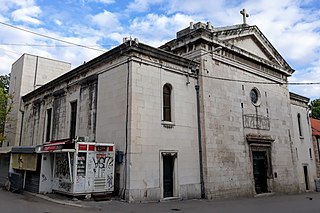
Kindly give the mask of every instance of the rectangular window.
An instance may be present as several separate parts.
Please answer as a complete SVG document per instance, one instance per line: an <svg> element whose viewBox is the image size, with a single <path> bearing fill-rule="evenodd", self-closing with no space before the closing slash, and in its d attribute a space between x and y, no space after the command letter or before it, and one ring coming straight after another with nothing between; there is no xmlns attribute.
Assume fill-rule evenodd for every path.
<svg viewBox="0 0 320 213"><path fill-rule="evenodd" d="M73 101L75 102L71 102L71 111L70 126L70 138L74 139L76 135L76 126L77 110L77 101Z"/></svg>
<svg viewBox="0 0 320 213"><path fill-rule="evenodd" d="M163 121L172 121L171 118L171 92L172 88L171 85L167 84L165 84L163 88Z"/></svg>
<svg viewBox="0 0 320 213"><path fill-rule="evenodd" d="M50 141L51 139L51 129L52 113L52 109L50 108L51 109L47 109L47 118L46 123L47 121L46 126L46 142Z"/></svg>
<svg viewBox="0 0 320 213"><path fill-rule="evenodd" d="M309 148L309 154L311 160L312 158L312 150L313 149Z"/></svg>
<svg viewBox="0 0 320 213"><path fill-rule="evenodd" d="M302 131L301 118L300 114L299 112L297 116L298 122L299 136L302 137L303 135Z"/></svg>

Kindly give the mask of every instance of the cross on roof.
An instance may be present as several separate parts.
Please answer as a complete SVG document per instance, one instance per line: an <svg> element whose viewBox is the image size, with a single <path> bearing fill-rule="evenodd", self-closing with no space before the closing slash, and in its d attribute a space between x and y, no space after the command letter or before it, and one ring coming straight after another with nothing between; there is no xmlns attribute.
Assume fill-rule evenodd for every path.
<svg viewBox="0 0 320 213"><path fill-rule="evenodd" d="M243 9L240 11L240 15L241 13L243 17L243 24L248 24L246 22L246 18L250 16L249 15L246 11L247 10Z"/></svg>

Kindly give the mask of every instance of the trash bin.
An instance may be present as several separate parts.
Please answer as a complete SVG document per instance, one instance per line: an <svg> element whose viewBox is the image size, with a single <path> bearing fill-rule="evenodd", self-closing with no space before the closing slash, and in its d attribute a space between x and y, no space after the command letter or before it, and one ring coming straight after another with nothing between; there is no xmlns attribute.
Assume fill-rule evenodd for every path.
<svg viewBox="0 0 320 213"><path fill-rule="evenodd" d="M23 179L22 174L16 173L14 173L10 172L8 178L9 176L10 187L10 189L12 192L16 192L21 193L23 190Z"/></svg>

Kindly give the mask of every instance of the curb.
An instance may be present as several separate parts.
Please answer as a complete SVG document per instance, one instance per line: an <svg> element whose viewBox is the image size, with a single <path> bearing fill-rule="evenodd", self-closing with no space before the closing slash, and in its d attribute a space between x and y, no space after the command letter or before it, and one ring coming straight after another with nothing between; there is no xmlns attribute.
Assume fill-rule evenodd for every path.
<svg viewBox="0 0 320 213"><path fill-rule="evenodd" d="M81 208L85 208L88 207L80 204L76 204L71 202L58 200L51 198L41 194L39 194L28 192L23 192L29 194L30 194L30 195L38 197L45 200L59 204L64 205L72 206Z"/></svg>

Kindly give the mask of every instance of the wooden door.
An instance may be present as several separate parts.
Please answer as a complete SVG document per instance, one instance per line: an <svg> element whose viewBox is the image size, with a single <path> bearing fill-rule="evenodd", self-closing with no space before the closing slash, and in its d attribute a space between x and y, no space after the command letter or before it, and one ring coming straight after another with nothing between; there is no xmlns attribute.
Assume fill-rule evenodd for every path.
<svg viewBox="0 0 320 213"><path fill-rule="evenodd" d="M255 186L255 190L257 194L264 193L268 192L267 179L267 161L266 152L264 151L253 151L253 171Z"/></svg>
<svg viewBox="0 0 320 213"><path fill-rule="evenodd" d="M164 197L173 197L173 193L174 173L174 156L168 155L163 155L163 185Z"/></svg>

